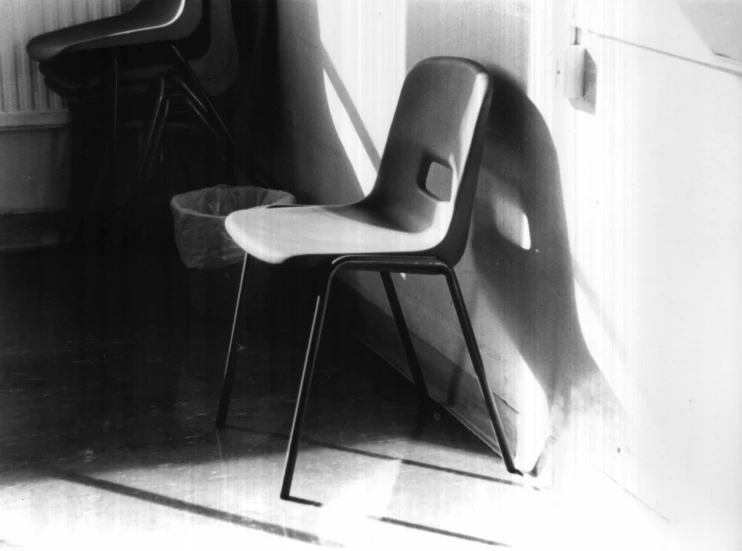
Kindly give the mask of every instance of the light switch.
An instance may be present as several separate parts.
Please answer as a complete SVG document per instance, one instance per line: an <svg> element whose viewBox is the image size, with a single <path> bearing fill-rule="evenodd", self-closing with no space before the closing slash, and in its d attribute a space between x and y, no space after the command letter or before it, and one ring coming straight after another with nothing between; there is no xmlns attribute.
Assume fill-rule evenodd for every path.
<svg viewBox="0 0 742 551"><path fill-rule="evenodd" d="M577 99L584 96L585 65L586 51L586 47L579 45L571 45L566 48L564 58L563 89L563 93L566 98Z"/></svg>

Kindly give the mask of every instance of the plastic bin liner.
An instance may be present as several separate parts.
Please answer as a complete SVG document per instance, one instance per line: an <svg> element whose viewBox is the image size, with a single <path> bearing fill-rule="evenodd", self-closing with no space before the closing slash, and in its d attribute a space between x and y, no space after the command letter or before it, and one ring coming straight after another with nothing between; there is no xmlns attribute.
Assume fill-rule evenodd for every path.
<svg viewBox="0 0 742 551"><path fill-rule="evenodd" d="M228 186L217 186L197 190L174 196L170 203L174 219L175 241L183 262L188 268L207 269L215 269L239 263L244 257L244 251L236 245L225 229L224 222L227 216L234 211L251 208L279 204L295 204L295 197L288 192L251 186L232 187Z"/></svg>

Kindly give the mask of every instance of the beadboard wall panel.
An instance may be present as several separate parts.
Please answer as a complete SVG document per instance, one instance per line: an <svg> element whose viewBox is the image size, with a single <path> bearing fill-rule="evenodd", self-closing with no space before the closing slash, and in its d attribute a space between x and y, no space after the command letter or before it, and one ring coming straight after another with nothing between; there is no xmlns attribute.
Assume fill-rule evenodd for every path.
<svg viewBox="0 0 742 551"><path fill-rule="evenodd" d="M121 0L0 0L0 131L23 127L40 127L61 125L68 121L68 115L62 100L47 89L36 63L29 58L26 49L27 42L35 36L60 28L117 14L121 9Z"/></svg>

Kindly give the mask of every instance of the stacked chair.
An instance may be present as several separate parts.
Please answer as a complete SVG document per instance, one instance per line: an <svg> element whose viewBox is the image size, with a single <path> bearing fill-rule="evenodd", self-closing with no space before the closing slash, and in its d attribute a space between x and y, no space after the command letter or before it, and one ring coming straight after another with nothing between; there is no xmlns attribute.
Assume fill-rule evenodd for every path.
<svg viewBox="0 0 742 551"><path fill-rule="evenodd" d="M128 12L46 33L31 40L27 47L28 55L36 61L48 87L66 99L72 112L76 133L73 177L72 210L80 217L99 194L112 193L114 185L128 185L126 209L135 218L142 214L143 200L153 165L159 154L163 132L178 113L176 107L191 114L189 118L207 131L219 145L222 156L228 164L233 158L234 143L230 132L212 102L212 98L225 92L238 75L239 62L231 16L231 0L142 0ZM138 159L138 170L132 184L120 181L116 160L120 132L130 119L143 122ZM89 135L102 136L105 149L95 178L80 178L81 170L88 170L95 161L84 154Z"/></svg>

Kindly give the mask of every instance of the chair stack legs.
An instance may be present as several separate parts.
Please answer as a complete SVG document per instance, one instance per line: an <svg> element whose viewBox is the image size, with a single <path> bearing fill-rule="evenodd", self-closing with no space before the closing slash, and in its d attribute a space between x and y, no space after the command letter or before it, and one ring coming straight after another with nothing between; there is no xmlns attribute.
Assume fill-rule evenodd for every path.
<svg viewBox="0 0 742 551"><path fill-rule="evenodd" d="M145 191L150 178L153 164L160 153L160 144L168 118L168 112L174 98L181 98L200 122L222 146L222 157L229 168L234 158L234 140L207 95L203 90L198 79L192 72L189 65L180 55L176 48L172 47L177 68L186 72L192 82L190 86L176 71L170 71L160 74L153 86L154 105L148 121L140 155L140 163L136 183L136 189L130 196L128 208L133 212L137 202ZM137 231L141 229L135 224Z"/></svg>
<svg viewBox="0 0 742 551"><path fill-rule="evenodd" d="M204 90L198 78L194 73L191 67L181 54L175 45L171 45L170 51L175 61L175 65L181 69L192 83L192 88L183 82L183 87L196 103L202 105L207 116L211 118L216 127L221 131L227 143L227 161L234 159L235 151L235 144L232 135L208 96Z"/></svg>
<svg viewBox="0 0 742 551"><path fill-rule="evenodd" d="M306 409L313 374L327 307L327 300L329 296L332 280L332 274L328 279L326 287L317 297L304 364L289 440L289 444L285 464L283 479L280 494L281 499L289 499L291 488L297 457L303 419Z"/></svg>
<svg viewBox="0 0 742 551"><path fill-rule="evenodd" d="M223 428L226 422L234 377L236 360L237 356L236 351L237 338L242 327L243 316L246 299L247 282L249 278L249 274L252 261L250 255L245 254L232 327L228 348L221 395L216 422L217 428Z"/></svg>
<svg viewBox="0 0 742 551"><path fill-rule="evenodd" d="M162 118L162 111L165 94L166 80L163 74L157 79L154 97L154 104L147 127L143 142L137 181L138 186L142 186L147 174L151 160L156 154L153 146L155 134Z"/></svg>
<svg viewBox="0 0 742 551"><path fill-rule="evenodd" d="M144 188L149 179L152 164L160 151L160 142L168 116L168 109L171 101L171 97L182 96L185 102L198 119L216 139L225 142L228 150L223 156L225 160L229 158L232 140L226 129L221 131L213 125L213 117L209 113L208 106L204 105L195 92L177 75L173 73L165 73L159 76L155 84L154 105L148 122L140 156L140 164L137 179L137 184L140 191ZM168 93L168 86L172 89Z"/></svg>
<svg viewBox="0 0 742 551"><path fill-rule="evenodd" d="M145 199L148 190L147 186L157 158L160 153L160 147L171 104L171 100L166 95L166 77L162 75L157 79L154 97L154 104L150 118L148 122L140 156L140 163L136 180L134 186L130 191L126 207L129 212L129 216L134 234L140 237L144 234L148 221L149 209Z"/></svg>

